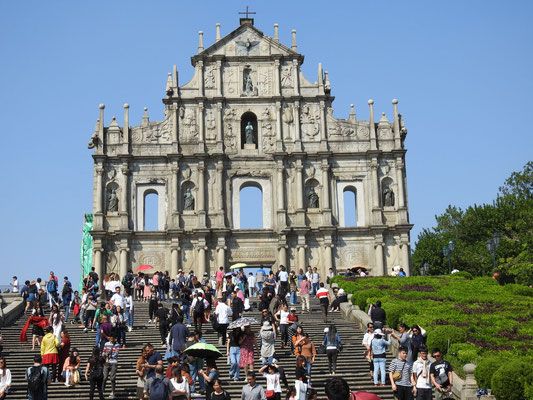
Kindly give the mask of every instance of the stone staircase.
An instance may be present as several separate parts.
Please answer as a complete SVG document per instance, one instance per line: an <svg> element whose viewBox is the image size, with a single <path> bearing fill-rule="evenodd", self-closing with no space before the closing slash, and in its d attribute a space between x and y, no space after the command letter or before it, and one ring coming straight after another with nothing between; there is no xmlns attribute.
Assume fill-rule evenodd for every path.
<svg viewBox="0 0 533 400"><path fill-rule="evenodd" d="M363 357L364 348L361 344L363 334L350 323L342 319L339 313L329 314L328 322L334 322L345 347L338 357L337 374L347 380L352 391L365 390L377 394L383 399L393 399L391 386L375 387L369 376L367 364ZM116 395L116 399L135 399L136 387L135 365L144 343L151 342L163 355L164 351L160 345L159 331L152 325L148 326L148 307L146 303L135 302L135 326L132 332L127 333L127 348L120 351ZM32 360L37 351L31 351L31 343L18 343L19 332L28 318L23 315L2 330L4 341L4 355L13 377L13 383L8 395L8 399L27 399L24 375L25 368L32 365ZM317 301L311 300L311 314L298 314L303 326L317 347L323 338L324 326ZM85 372L86 362L94 343L95 332L84 333L80 326L67 323L71 340L71 348L76 347L80 350L82 360L81 369ZM48 393L49 399L88 398L89 384L83 381L76 388L68 388L62 383L50 383ZM320 399L325 399L324 382L331 377L328 373L327 355L318 355L312 369L312 387L318 390ZM233 398L240 398L241 390L245 382L234 382L228 378L229 365L227 365L225 357L221 357L217 364L224 387ZM289 349L281 349L277 343L276 356L280 365L284 367L290 385L294 378L295 357L290 355ZM207 342L216 345L225 355L225 347L218 345L216 334L209 324L204 324L204 337ZM248 315L260 318L258 311L254 308ZM110 392L110 382L104 393L107 397ZM260 326L253 326L253 331L258 332ZM264 385L264 378L260 377L258 382ZM260 365L259 360L256 364L256 371ZM241 379L245 378L241 369Z"/></svg>

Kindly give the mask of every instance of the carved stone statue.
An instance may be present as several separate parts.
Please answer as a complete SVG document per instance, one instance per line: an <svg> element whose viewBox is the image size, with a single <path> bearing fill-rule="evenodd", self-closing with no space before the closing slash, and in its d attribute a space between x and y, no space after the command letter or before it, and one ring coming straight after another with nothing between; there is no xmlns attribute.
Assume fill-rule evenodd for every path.
<svg viewBox="0 0 533 400"><path fill-rule="evenodd" d="M244 82L245 94L248 96L252 96L254 92L253 87L253 83L250 74L246 74L244 78Z"/></svg>
<svg viewBox="0 0 533 400"><path fill-rule="evenodd" d="M190 188L188 188L185 190L184 197L184 211L194 211L194 208L195 200Z"/></svg>
<svg viewBox="0 0 533 400"><path fill-rule="evenodd" d="M383 203L385 207L393 207L395 203L395 197L394 193L390 187L391 186L386 186L383 190Z"/></svg>
<svg viewBox="0 0 533 400"><path fill-rule="evenodd" d="M308 196L308 207L311 208L319 208L319 197L317 193L315 191L314 187L311 187Z"/></svg>
<svg viewBox="0 0 533 400"><path fill-rule="evenodd" d="M255 142L255 138L254 129L251 123L252 122L248 122L245 128L245 143L248 144L254 144Z"/></svg>
<svg viewBox="0 0 533 400"><path fill-rule="evenodd" d="M111 188L109 192L108 199L108 212L117 212L118 210L118 199L116 195L116 192L115 188Z"/></svg>

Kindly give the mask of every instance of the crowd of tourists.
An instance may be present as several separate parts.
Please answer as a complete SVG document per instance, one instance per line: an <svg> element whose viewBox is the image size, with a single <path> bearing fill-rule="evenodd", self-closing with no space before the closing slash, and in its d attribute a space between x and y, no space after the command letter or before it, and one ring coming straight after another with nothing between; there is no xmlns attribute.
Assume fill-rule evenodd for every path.
<svg viewBox="0 0 533 400"><path fill-rule="evenodd" d="M109 380L110 386L109 398L114 399L120 351L126 347L126 335L133 330L135 302L148 302L149 324L158 330L161 343L156 345L148 343L143 348L136 365L138 399L188 399L199 396L211 400L229 400L229 394L224 390L223 377L239 382L243 373L246 384L242 390L242 400L284 399L305 400L317 397L312 387L313 365L318 354L324 354L328 360L328 374L336 375L338 357L343 348L343 343L335 325L328 322L328 312L339 312L341 303L349 301L343 289L328 290L316 268L288 272L283 265L276 271L260 268L254 273L245 273L243 269L233 272L225 272L223 266L212 276L197 277L192 270L187 273L180 269L176 277L172 277L166 272L141 273L135 274L131 271L121 278L118 274L107 274L100 279L94 269L84 278L81 292L76 291L66 275L61 283L52 271L48 280L26 281L20 288L15 276L13 285L25 300L28 317L19 339L27 342L30 331L32 349L41 349L26 372L29 400L46 399L48 382L59 381L72 388L85 379L89 384L89 399L103 399ZM443 399L451 387L451 367L442 357L438 349L433 350L434 364L428 361L424 329L400 325L397 333L386 326L386 314L378 302L368 311L372 320L363 339L371 376L376 386L390 384L398 399L431 399L433 384ZM213 354L199 355L188 351L193 345L206 344L203 334L206 325L217 333L219 348L224 349L230 376L221 377ZM311 312L310 296L318 298L324 325L322 339L314 343L300 319L302 314ZM78 326L85 332L95 332L94 347L86 362L86 368L82 371L80 351L71 346L68 330ZM11 377L4 358L0 358L0 399L5 398L11 383ZM400 343L399 357L389 364L389 375L385 373L385 353L392 337ZM294 357L294 368L288 371L278 363L279 357ZM262 315L256 321L246 315L256 305ZM265 387L255 381L259 375L265 378ZM335 275L330 269L326 282ZM259 331L251 329L259 324Z"/></svg>

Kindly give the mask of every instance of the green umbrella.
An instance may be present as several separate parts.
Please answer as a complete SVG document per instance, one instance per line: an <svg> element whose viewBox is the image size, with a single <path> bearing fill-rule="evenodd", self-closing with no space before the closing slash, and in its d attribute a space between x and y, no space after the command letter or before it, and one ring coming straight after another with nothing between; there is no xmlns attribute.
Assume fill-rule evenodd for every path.
<svg viewBox="0 0 533 400"><path fill-rule="evenodd" d="M198 342L184 350L185 354L195 357L204 358L210 358L214 359L218 358L222 356L222 354L214 345L202 342Z"/></svg>

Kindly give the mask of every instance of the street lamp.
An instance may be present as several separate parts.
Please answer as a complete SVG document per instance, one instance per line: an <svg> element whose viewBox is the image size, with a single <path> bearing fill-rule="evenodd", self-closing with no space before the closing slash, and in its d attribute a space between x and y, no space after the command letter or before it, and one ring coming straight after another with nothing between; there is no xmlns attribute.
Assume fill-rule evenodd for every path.
<svg viewBox="0 0 533 400"><path fill-rule="evenodd" d="M428 262L424 262L424 263L422 267L420 273L421 271L421 276L425 276L429 275L429 270L430 264Z"/></svg>
<svg viewBox="0 0 533 400"><path fill-rule="evenodd" d="M451 256L455 249L454 243L451 239L448 244L449 245L445 245L442 247L443 255L448 258L449 266L449 272L451 275Z"/></svg>
<svg viewBox="0 0 533 400"><path fill-rule="evenodd" d="M492 238L488 239L486 242L487 251L492 255L493 259L493 268L496 268L496 262L495 258L497 249L499 245L501 237L499 233L495 231Z"/></svg>

